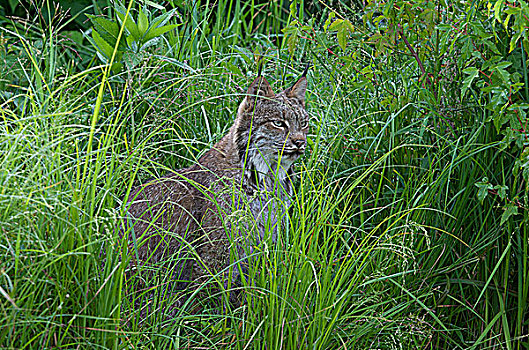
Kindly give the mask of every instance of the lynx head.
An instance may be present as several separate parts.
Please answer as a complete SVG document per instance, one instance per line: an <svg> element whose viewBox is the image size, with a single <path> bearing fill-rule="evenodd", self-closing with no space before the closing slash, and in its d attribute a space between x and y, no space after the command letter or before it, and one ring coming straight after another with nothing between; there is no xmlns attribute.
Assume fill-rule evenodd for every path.
<svg viewBox="0 0 529 350"><path fill-rule="evenodd" d="M309 124L309 116L305 108L305 94L307 86L307 80L305 74L291 87L277 94L274 93L266 79L260 76L253 81L248 90L247 95L239 107L236 120L234 125L235 129L234 139L242 164L248 168L255 169L258 173L265 174L271 171L275 173L282 179L295 160L305 152L306 140Z"/></svg>

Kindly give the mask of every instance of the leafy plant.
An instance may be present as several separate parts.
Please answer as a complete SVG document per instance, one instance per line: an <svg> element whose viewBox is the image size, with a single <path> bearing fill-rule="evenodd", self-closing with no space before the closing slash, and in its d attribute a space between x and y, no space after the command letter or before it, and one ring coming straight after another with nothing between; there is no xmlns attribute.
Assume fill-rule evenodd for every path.
<svg viewBox="0 0 529 350"><path fill-rule="evenodd" d="M159 46L164 40L164 34L178 27L178 24L167 24L175 15L177 10L163 11L163 13L155 17L146 5L138 8L136 19L134 19L130 10L126 8L120 3L116 3L114 8L116 19L114 20L100 16L91 15L87 15L92 23L91 34L87 38L96 49L99 58L105 63L115 62L112 68L114 72L122 71L124 64L128 70L133 70L150 53L149 48Z"/></svg>

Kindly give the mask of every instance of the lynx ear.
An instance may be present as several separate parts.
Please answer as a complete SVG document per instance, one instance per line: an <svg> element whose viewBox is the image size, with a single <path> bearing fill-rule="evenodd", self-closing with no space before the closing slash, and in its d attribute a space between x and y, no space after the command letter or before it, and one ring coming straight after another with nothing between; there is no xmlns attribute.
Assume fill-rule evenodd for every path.
<svg viewBox="0 0 529 350"><path fill-rule="evenodd" d="M274 92L273 92L271 87L267 80L263 76L259 76L251 84L248 89L246 98L246 102L249 106L253 106L256 101L259 97L271 98L275 96Z"/></svg>
<svg viewBox="0 0 529 350"><path fill-rule="evenodd" d="M305 76L302 76L293 86L285 91L286 96L290 98L295 98L299 100L303 106L304 108L305 104L305 97L307 85L307 80Z"/></svg>
<svg viewBox="0 0 529 350"><path fill-rule="evenodd" d="M294 98L298 99L301 103L304 108L305 106L305 97L307 85L307 81L306 77L308 70L310 66L310 61L305 67L305 68L301 76L295 84L290 88L285 90L285 95L290 98Z"/></svg>

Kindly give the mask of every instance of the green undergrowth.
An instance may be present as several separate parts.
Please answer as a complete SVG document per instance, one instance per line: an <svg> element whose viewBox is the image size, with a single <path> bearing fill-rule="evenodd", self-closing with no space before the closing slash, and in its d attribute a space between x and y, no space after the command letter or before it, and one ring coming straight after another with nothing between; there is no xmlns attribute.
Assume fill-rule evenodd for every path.
<svg viewBox="0 0 529 350"><path fill-rule="evenodd" d="M173 26L142 50L131 42L141 40L123 28L124 45L115 38L111 52L97 46L97 34L74 40L64 35L70 20L58 15L48 22L34 23L0 17L2 69L0 99L0 348L128 348L289 349L294 348L343 349L525 349L527 344L528 244L526 107L528 94L525 45L510 50L509 34L493 25L495 18L485 16L486 3L476 5L475 18L467 17L468 31L484 39L488 32L498 34L497 54L512 64L481 62L489 56L464 53L473 46L441 32L459 20L455 10L430 28L428 18L411 21L411 13L377 8L384 18L373 24L377 9L366 7L360 19L346 3L337 2L338 13L314 3L295 2L291 8L229 0L213 6L171 3L166 8L132 2L93 12L120 26L119 14L150 23L176 8L163 25ZM301 73L306 62L311 62L307 97L311 128L306 153L296 164L296 193L275 245L265 242L254 250L246 280L225 290L214 277L175 311L178 295L162 294L170 278L164 268L148 267L154 288L139 292L126 276L130 257L118 233L126 199L133 185L192 164L227 132L247 87L258 73L258 58L266 62L263 72L276 92L288 87ZM402 41L392 46L390 28L405 28L408 42L421 48L425 34L447 39L446 52L430 49L416 55L401 53L409 47ZM244 302L238 307L225 302L234 289ZM428 84L420 65L442 77ZM309 18L303 8L321 11ZM452 69L449 56L458 62Z"/></svg>

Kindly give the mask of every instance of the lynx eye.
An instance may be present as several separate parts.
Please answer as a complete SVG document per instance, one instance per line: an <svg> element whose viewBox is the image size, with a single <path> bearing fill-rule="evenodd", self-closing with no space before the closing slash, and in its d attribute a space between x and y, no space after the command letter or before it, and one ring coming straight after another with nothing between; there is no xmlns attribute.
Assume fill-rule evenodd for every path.
<svg viewBox="0 0 529 350"><path fill-rule="evenodd" d="M272 123L273 126L279 128L285 128L286 126L285 122L284 122L280 120L273 120Z"/></svg>

